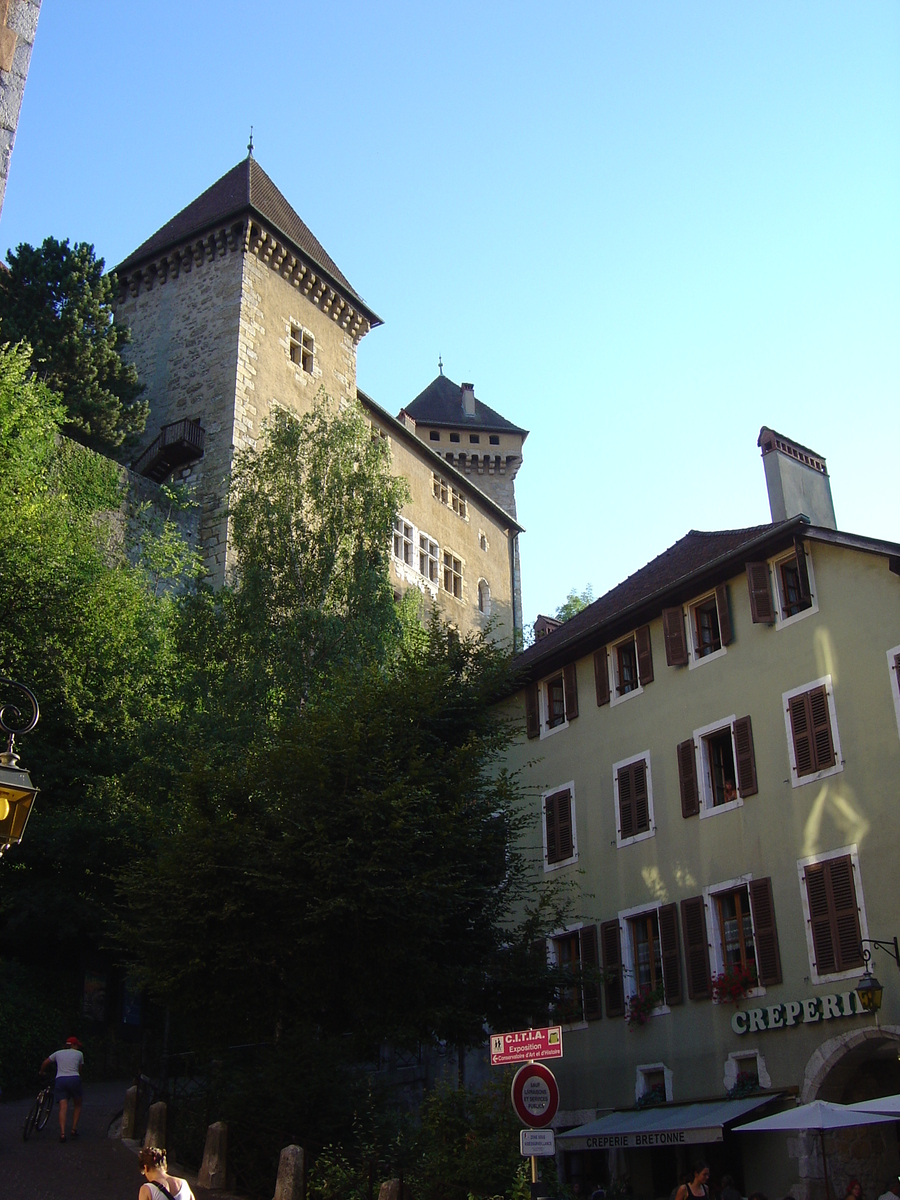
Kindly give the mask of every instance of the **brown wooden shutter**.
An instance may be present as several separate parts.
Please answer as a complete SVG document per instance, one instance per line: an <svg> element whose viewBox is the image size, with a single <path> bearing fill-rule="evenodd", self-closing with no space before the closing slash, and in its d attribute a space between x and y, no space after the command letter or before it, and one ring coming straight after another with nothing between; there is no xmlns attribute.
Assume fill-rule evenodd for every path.
<svg viewBox="0 0 900 1200"><path fill-rule="evenodd" d="M767 877L752 880L749 885L749 890L756 950L756 963L759 984L766 986L782 983L782 972L777 931L776 927L771 879Z"/></svg>
<svg viewBox="0 0 900 1200"><path fill-rule="evenodd" d="M571 791L556 792L556 796L547 797L547 812L550 812L550 803L553 799L554 831L556 835L556 841L553 846L556 851L556 858L550 858L550 817L547 821L547 863L563 863L565 858L572 858L572 802Z"/></svg>
<svg viewBox="0 0 900 1200"><path fill-rule="evenodd" d="M635 764L630 764L618 769L617 777L619 810L619 833L622 840L632 837L636 833L635 818L633 768Z"/></svg>
<svg viewBox="0 0 900 1200"><path fill-rule="evenodd" d="M815 763L815 770L822 770L835 765L835 754L831 730L826 688L822 686L808 693L812 740Z"/></svg>
<svg viewBox="0 0 900 1200"><path fill-rule="evenodd" d="M675 1005L683 1003L683 994L678 929L678 906L674 903L659 907L658 916L665 999L666 1004Z"/></svg>
<svg viewBox="0 0 900 1200"><path fill-rule="evenodd" d="M604 985L606 1012L608 1017L622 1016L625 1010L621 954L620 933L618 919L601 923L600 938L604 976Z"/></svg>
<svg viewBox="0 0 900 1200"><path fill-rule="evenodd" d="M827 861L832 906L834 918L835 940L839 970L846 970L863 964L859 918L851 858L846 856Z"/></svg>
<svg viewBox="0 0 900 1200"><path fill-rule="evenodd" d="M666 654L667 665L686 665L688 661L688 653L684 625L683 611L681 607L663 609L662 613L664 630L664 638Z"/></svg>
<svg viewBox="0 0 900 1200"><path fill-rule="evenodd" d="M775 620L775 613L770 590L768 565L764 562L747 562L746 568L752 623L761 623L772 624Z"/></svg>
<svg viewBox="0 0 900 1200"><path fill-rule="evenodd" d="M816 771L813 743L811 733L811 721L808 692L790 698L788 702L788 710L790 718L796 771L799 777Z"/></svg>
<svg viewBox="0 0 900 1200"><path fill-rule="evenodd" d="M684 818L699 814L699 792L696 774L695 750L693 739L689 739L677 746L677 754L682 812Z"/></svg>
<svg viewBox="0 0 900 1200"><path fill-rule="evenodd" d="M686 955L688 996L691 1000L708 999L711 995L711 985L707 931L704 900L702 895L682 900L681 905L682 924Z"/></svg>
<svg viewBox="0 0 900 1200"><path fill-rule="evenodd" d="M556 811L557 794L544 798L547 864L552 864L560 860L558 830Z"/></svg>
<svg viewBox="0 0 900 1200"><path fill-rule="evenodd" d="M807 865L804 872L806 886L816 971L820 974L833 973L837 968L837 955L829 899L829 891L827 879L827 870L829 862Z"/></svg>
<svg viewBox="0 0 900 1200"><path fill-rule="evenodd" d="M729 606L727 585L721 583L715 590L717 612L721 644L727 647L733 640L733 633Z"/></svg>
<svg viewBox="0 0 900 1200"><path fill-rule="evenodd" d="M637 650L639 682L642 687L654 680L650 631L649 626L643 626L636 630L635 637Z"/></svg>
<svg viewBox="0 0 900 1200"><path fill-rule="evenodd" d="M566 720L572 720L578 716L576 663L569 663L563 669L565 714Z"/></svg>
<svg viewBox="0 0 900 1200"><path fill-rule="evenodd" d="M734 738L737 755L736 767L738 779L738 786L741 797L745 798L758 792L757 780L751 722L751 718L747 716L735 720L734 727Z"/></svg>
<svg viewBox="0 0 900 1200"><path fill-rule="evenodd" d="M639 760L631 765L633 787L635 832L639 833L648 831L650 827L649 814L649 800L646 775L646 764L644 760Z"/></svg>
<svg viewBox="0 0 900 1200"><path fill-rule="evenodd" d="M608 704L610 700L610 693L607 648L603 647L595 652L593 656L597 705L602 706Z"/></svg>
<svg viewBox="0 0 900 1200"><path fill-rule="evenodd" d="M802 600L807 601L811 601L811 593L807 563L805 550L802 538L795 538L794 543L797 565L800 594Z"/></svg>
<svg viewBox="0 0 900 1200"><path fill-rule="evenodd" d="M587 1021L600 1019L602 1015L599 976L598 938L596 924L580 929L580 948L583 979L584 1016Z"/></svg>
<svg viewBox="0 0 900 1200"><path fill-rule="evenodd" d="M538 737L540 733L538 690L538 684L527 684L525 690L526 733L529 739Z"/></svg>

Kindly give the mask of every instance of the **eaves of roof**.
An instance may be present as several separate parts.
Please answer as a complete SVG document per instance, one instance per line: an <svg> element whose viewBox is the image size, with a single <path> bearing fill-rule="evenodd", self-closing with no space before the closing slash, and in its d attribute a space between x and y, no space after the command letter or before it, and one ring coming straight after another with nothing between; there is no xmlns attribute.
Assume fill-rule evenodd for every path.
<svg viewBox="0 0 900 1200"><path fill-rule="evenodd" d="M683 603L714 582L728 577L747 562L767 557L790 545L795 536L887 557L892 571L900 575L900 544L809 525L806 517L801 515L782 522L753 528L708 535L712 538L734 534L734 545L654 587L650 572L664 555L675 550L690 538L691 534L565 623L559 629L547 634L517 657L516 666L522 682L547 673L606 644L615 637L658 616L664 607ZM632 599L624 598L621 607L609 606L609 597L627 585L638 594ZM640 591L640 579L647 572L648 578L646 591Z"/></svg>
<svg viewBox="0 0 900 1200"><path fill-rule="evenodd" d="M498 519L498 523L503 527L518 534L524 532L524 528L513 519L510 514L460 472L427 445L401 422L361 390L357 388L357 394L361 403L375 414L379 420L390 428L392 436L400 437L420 454L436 469L447 478L458 484L481 505Z"/></svg>

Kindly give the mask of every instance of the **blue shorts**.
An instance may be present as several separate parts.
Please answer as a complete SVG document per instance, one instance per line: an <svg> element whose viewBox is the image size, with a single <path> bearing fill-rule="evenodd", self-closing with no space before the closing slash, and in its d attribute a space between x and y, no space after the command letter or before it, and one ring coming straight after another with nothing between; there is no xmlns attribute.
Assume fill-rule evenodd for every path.
<svg viewBox="0 0 900 1200"><path fill-rule="evenodd" d="M56 1078L54 1086L54 1095L57 1102L64 1100L82 1100L82 1081L80 1076L64 1076Z"/></svg>

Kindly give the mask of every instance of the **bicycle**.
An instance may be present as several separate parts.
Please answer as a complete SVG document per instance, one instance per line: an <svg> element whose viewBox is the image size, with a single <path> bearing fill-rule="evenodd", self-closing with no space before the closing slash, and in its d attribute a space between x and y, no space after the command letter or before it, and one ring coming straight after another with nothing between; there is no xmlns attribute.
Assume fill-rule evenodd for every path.
<svg viewBox="0 0 900 1200"><path fill-rule="evenodd" d="M48 1122L54 1101L54 1081L50 1080L41 1090L38 1094L33 1105L26 1118L23 1129L23 1141L27 1141L34 1130L42 1131Z"/></svg>

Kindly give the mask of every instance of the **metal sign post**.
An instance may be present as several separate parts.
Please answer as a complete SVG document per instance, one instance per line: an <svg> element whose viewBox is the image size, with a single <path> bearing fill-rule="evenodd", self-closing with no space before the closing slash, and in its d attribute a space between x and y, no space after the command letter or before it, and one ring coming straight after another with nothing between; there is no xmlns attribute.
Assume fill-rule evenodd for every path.
<svg viewBox="0 0 900 1200"><path fill-rule="evenodd" d="M523 1064L514 1077L511 1090L513 1108L522 1122L530 1128L520 1131L520 1154L531 1159L531 1200L545 1200L548 1194L545 1186L538 1183L538 1157L552 1157L555 1153L555 1134L548 1127L559 1108L559 1093L557 1083L551 1071L536 1060L563 1058L562 1026L555 1026L490 1035L491 1065Z"/></svg>

